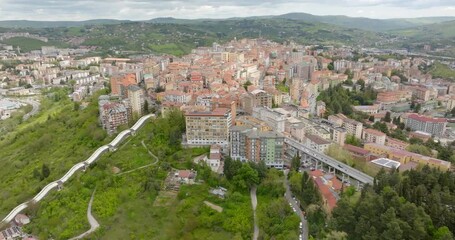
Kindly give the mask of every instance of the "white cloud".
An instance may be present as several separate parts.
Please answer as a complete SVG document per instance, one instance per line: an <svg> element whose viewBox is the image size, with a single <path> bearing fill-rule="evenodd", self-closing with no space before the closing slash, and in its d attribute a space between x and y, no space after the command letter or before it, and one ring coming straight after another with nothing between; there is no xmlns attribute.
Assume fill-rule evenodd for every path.
<svg viewBox="0 0 455 240"><path fill-rule="evenodd" d="M141 20L158 17L193 18L221 18L266 15L276 15L291 12L304 12L319 15L341 15L386 18L403 17L437 16L448 15L455 16L453 0L264 0L170 0L0 0L1 11L0 20L13 19L42 20L81 20L103 18Z"/></svg>

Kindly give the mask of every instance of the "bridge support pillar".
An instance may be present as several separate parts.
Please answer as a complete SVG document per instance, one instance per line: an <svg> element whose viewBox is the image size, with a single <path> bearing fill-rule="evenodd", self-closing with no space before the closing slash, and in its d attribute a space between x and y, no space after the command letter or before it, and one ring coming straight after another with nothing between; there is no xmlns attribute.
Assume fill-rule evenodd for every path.
<svg viewBox="0 0 455 240"><path fill-rule="evenodd" d="M84 162L84 167L83 165L82 171L84 172L88 169L89 165L88 164Z"/></svg>
<svg viewBox="0 0 455 240"><path fill-rule="evenodd" d="M362 188L360 183L358 180L357 183L356 190L358 191Z"/></svg>
<svg viewBox="0 0 455 240"><path fill-rule="evenodd" d="M118 149L117 148L111 145L107 145L109 146L109 150L110 152L114 152Z"/></svg>
<svg viewBox="0 0 455 240"><path fill-rule="evenodd" d="M63 189L63 183L59 181L57 186L57 190L59 191Z"/></svg>
<svg viewBox="0 0 455 240"><path fill-rule="evenodd" d="M131 134L132 136L136 136L136 131L132 130L131 129Z"/></svg>
<svg viewBox="0 0 455 240"><path fill-rule="evenodd" d="M321 162L317 160L314 161L316 161L315 168L316 170L323 169L323 167L322 162Z"/></svg>

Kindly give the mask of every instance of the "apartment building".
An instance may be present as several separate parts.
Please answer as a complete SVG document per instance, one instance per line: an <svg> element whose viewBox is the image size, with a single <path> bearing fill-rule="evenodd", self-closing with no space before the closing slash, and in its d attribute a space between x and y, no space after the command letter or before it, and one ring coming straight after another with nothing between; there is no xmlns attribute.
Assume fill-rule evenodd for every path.
<svg viewBox="0 0 455 240"><path fill-rule="evenodd" d="M409 146L409 143L393 138L389 137L386 138L386 144L384 145L394 148L404 150Z"/></svg>
<svg viewBox="0 0 455 240"><path fill-rule="evenodd" d="M332 141L340 145L340 146L344 146L346 138L347 131L346 130L346 129L340 127L336 127L334 128L330 128L331 137Z"/></svg>
<svg viewBox="0 0 455 240"><path fill-rule="evenodd" d="M257 89L244 95L241 100L244 111L250 114L254 113L253 112L253 109L257 107L265 107L272 108L272 102L273 96L262 90Z"/></svg>
<svg viewBox="0 0 455 240"><path fill-rule="evenodd" d="M272 128L276 131L281 133L285 131L285 124L287 117L285 114L279 112L274 110L274 109L262 107L258 107L253 109L253 113L252 116L263 121Z"/></svg>
<svg viewBox="0 0 455 240"><path fill-rule="evenodd" d="M400 90L396 91L391 91L379 92L377 96L377 102L386 104L390 103L394 103L408 100L412 98L412 92L407 90Z"/></svg>
<svg viewBox="0 0 455 240"><path fill-rule="evenodd" d="M380 131L373 129L364 129L363 131L362 138L365 142L370 143L376 143L382 145L384 145L386 141L386 134Z"/></svg>
<svg viewBox="0 0 455 240"><path fill-rule="evenodd" d="M333 115L329 116L328 120L332 123L337 126L341 126L345 128L347 132L347 134L355 136L357 138L361 139L362 137L363 125L362 123L349 118L342 114L335 114L337 115Z"/></svg>
<svg viewBox="0 0 455 240"><path fill-rule="evenodd" d="M352 119L347 118L343 120L343 126L346 130L348 135L353 135L357 138L361 138L362 134L363 126L363 124L359 122Z"/></svg>
<svg viewBox="0 0 455 240"><path fill-rule="evenodd" d="M230 128L230 156L234 159L244 161L264 162L268 167L283 168L284 142L284 136L274 131L260 131L255 128L251 128L244 126L235 126Z"/></svg>
<svg viewBox="0 0 455 240"><path fill-rule="evenodd" d="M331 142L316 135L308 134L306 137L304 144L307 147L318 152L323 153L328 149L331 144Z"/></svg>
<svg viewBox="0 0 455 240"><path fill-rule="evenodd" d="M130 115L129 112L128 105L118 102L111 102L105 98L108 96L100 96L99 107L99 114L100 112L99 118L101 123L103 127L108 133L108 134L112 134L116 132L119 126L128 124L129 119Z"/></svg>
<svg viewBox="0 0 455 240"><path fill-rule="evenodd" d="M443 118L433 118L416 114L412 114L407 117L407 118L405 122L405 126L410 128L411 130L416 131L420 131L428 133L436 136L440 136L444 135L445 131L446 131L447 119Z"/></svg>
<svg viewBox="0 0 455 240"><path fill-rule="evenodd" d="M217 108L210 112L190 112L185 114L186 124L186 133L187 143L193 145L208 145L217 144L223 147L228 145L229 139L229 128L231 125L231 109L225 108Z"/></svg>
<svg viewBox="0 0 455 240"><path fill-rule="evenodd" d="M142 116L144 109L145 98L144 97L144 93L143 89L142 89L136 85L130 85L128 88L128 98L131 104L133 114L137 114L138 116Z"/></svg>
<svg viewBox="0 0 455 240"><path fill-rule="evenodd" d="M111 85L111 91L112 95L119 95L126 96L127 94L127 88L129 85L133 85L137 84L136 78L136 74L132 73L127 73L129 74L119 74L111 77L110 81Z"/></svg>

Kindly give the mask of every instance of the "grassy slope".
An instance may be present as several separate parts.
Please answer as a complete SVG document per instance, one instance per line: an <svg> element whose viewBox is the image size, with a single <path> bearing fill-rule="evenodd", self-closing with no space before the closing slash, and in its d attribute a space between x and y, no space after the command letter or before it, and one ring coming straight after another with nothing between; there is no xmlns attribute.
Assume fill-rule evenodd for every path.
<svg viewBox="0 0 455 240"><path fill-rule="evenodd" d="M29 199L49 182L62 176L74 163L79 162L88 157L91 151L102 144L106 135L97 125L97 107L93 105L80 112L72 111L73 105L68 99L63 99L57 102L47 98L42 101L42 110L39 115L30 119L25 123L28 127L9 134L0 143L0 189L2 189L0 196L0 216L4 216L18 204ZM46 179L40 179L41 168L44 163L50 167L50 176ZM62 96L66 96L66 92L61 92ZM42 123L39 119L45 119ZM34 175L34 169L38 173Z"/></svg>
<svg viewBox="0 0 455 240"><path fill-rule="evenodd" d="M48 46L65 47L66 45L60 42L56 41L51 41L45 42L35 39L23 37L15 37L3 41L0 43L11 45L15 48L20 46L21 52L28 52L32 50L40 50L42 46Z"/></svg>
<svg viewBox="0 0 455 240"><path fill-rule="evenodd" d="M409 28L400 30L396 30L389 32L397 35L407 37L409 42L416 42L434 44L444 46L447 44L455 44L455 21L449 21L447 22L439 23L412 28Z"/></svg>
<svg viewBox="0 0 455 240"><path fill-rule="evenodd" d="M435 62L431 67L429 71L429 73L431 73L434 78L438 78L449 79L453 81L455 81L455 70L452 69L448 66L444 64L437 62Z"/></svg>
<svg viewBox="0 0 455 240"><path fill-rule="evenodd" d="M88 201L93 190L97 189L93 206L93 213L100 223L102 227L90 237L96 239L228 239L232 239L236 233L249 238L252 227L252 214L248 194L234 194L224 201L208 194L208 184L189 186L183 186L177 198L162 206L153 205L167 171L163 170L169 163L173 166L184 165L193 157L202 153L198 150L181 150L182 159L173 156L166 158L160 158L160 165L144 169L120 176L115 176L111 171L111 167L115 166L124 171L134 169L154 161L142 146L140 141L145 140L151 150L158 154L159 150L150 144L150 139L153 126L149 124L140 130L138 135L126 141L117 152L105 154L86 174L80 174L66 185L63 191L53 193L50 197L45 199L35 210L30 212L34 217L28 229L42 238L48 238L52 236L58 239L66 239L83 232L89 228L85 215ZM223 213L215 212L203 204L204 199L224 207Z"/></svg>

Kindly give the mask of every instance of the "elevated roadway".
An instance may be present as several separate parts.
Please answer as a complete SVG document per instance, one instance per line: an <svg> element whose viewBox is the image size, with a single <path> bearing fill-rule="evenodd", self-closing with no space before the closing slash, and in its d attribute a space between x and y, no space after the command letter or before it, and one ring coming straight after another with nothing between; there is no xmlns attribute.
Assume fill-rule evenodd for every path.
<svg viewBox="0 0 455 240"><path fill-rule="evenodd" d="M154 114L150 114L140 118L133 126L132 128L123 131L113 140L107 145L102 146L95 151L86 161L80 162L76 164L61 178L55 181L48 184L36 195L29 201L22 203L14 208L0 223L0 224L6 224L13 220L16 215L24 210L31 204L36 203L42 200L53 189L61 187L62 184L66 182L76 173L80 170L85 168L90 165L97 160L98 160L101 155L109 149L117 146L132 133L138 130L149 119L156 116Z"/></svg>

